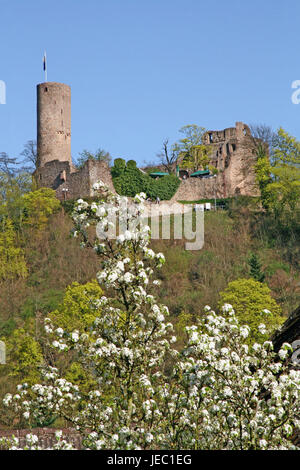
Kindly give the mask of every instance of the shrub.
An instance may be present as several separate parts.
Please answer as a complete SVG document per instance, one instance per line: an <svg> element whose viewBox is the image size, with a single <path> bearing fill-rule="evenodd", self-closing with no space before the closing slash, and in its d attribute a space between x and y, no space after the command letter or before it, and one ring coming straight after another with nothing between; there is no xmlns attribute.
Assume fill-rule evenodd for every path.
<svg viewBox="0 0 300 470"><path fill-rule="evenodd" d="M267 285L252 279L238 279L229 283L227 288L222 292L220 294L219 309L225 304L229 304L233 306L235 312L241 323L245 323L251 328L252 332L251 342L256 341L260 341L262 338L259 329L259 325L265 324L268 329L273 329L277 328L283 323L284 319L281 315L281 308L271 296L270 293L271 292Z"/></svg>
<svg viewBox="0 0 300 470"><path fill-rule="evenodd" d="M136 162L132 160L128 161L125 168L122 166L124 161L116 163L115 159L115 165L112 170L113 183L117 193L123 196L133 197L140 192L145 192L149 198L155 199L158 197L162 200L170 200L176 192L180 184L180 180L174 175L169 175L156 180L150 177L149 175L142 172L136 167Z"/></svg>
<svg viewBox="0 0 300 470"><path fill-rule="evenodd" d="M112 175L113 177L117 177L123 174L125 170L126 166L126 164L125 160L121 158L118 158L114 160L114 164L111 170Z"/></svg>
<svg viewBox="0 0 300 470"><path fill-rule="evenodd" d="M127 163L127 169L132 168L136 168L137 166L136 162L133 160L129 160Z"/></svg>
<svg viewBox="0 0 300 470"><path fill-rule="evenodd" d="M173 197L177 190L180 184L180 181L178 177L172 174L161 178L157 180L152 179L148 191L148 195L152 198L158 197L162 200L169 200Z"/></svg>

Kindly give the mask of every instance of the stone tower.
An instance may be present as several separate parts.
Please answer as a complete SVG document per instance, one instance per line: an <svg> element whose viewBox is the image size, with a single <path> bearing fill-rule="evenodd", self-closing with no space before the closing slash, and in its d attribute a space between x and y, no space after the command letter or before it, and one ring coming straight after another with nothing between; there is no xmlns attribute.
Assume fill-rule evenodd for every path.
<svg viewBox="0 0 300 470"><path fill-rule="evenodd" d="M56 160L60 162L69 162L72 167L71 154L71 90L69 86L65 84L53 82L46 82L41 84L37 85L37 152L38 156L37 165L38 169L43 167L49 162Z"/></svg>

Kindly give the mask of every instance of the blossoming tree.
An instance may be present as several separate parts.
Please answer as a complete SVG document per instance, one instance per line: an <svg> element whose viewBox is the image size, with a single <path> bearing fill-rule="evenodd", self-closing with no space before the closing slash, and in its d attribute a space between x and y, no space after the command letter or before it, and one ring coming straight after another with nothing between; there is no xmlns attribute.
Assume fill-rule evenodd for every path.
<svg viewBox="0 0 300 470"><path fill-rule="evenodd" d="M270 341L249 347L243 343L250 332L248 327L240 326L231 306L225 304L223 315L219 317L207 306L204 321L187 329L189 340L183 351L179 353L172 344L176 342L171 323L166 321L168 308L156 302L154 294L159 282L153 278L154 273L164 262L164 255L150 250L150 227L141 221L145 194L137 195L129 205L127 199L107 193L104 201L89 203L78 199L74 214L74 236L80 238L82 246L94 249L99 255L102 265L96 277L106 294L94 302L94 309L102 311L88 331L67 331L46 319L45 326L52 342L52 347L64 351L74 350L83 367L94 375L96 385L92 391L85 393L76 386L59 376L57 368L49 367L44 371L45 382L31 387L25 384L18 386L18 394L5 396L5 403L33 423L49 413L64 417L83 434L85 447L92 449L267 449L293 448L290 437L299 426L299 404L300 372L289 369L286 363L291 347L284 344L278 356L274 355ZM105 231L115 224L111 221L115 215L125 230L113 239ZM90 237L91 225L97 225L98 237ZM94 186L95 191L106 191L101 182ZM172 362L174 366L171 372L165 367ZM34 438L29 438L29 442L34 442L33 448L38 448ZM262 324L261 333L267 333Z"/></svg>

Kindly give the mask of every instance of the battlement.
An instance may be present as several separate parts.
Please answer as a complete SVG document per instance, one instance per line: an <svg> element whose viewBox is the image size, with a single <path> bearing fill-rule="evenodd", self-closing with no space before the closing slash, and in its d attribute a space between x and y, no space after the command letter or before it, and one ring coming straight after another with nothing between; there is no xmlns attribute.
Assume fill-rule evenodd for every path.
<svg viewBox="0 0 300 470"><path fill-rule="evenodd" d="M221 131L207 131L203 137L203 143L206 145L217 144L232 141L242 141L252 136L249 126L241 122L237 122L235 127L227 128Z"/></svg>

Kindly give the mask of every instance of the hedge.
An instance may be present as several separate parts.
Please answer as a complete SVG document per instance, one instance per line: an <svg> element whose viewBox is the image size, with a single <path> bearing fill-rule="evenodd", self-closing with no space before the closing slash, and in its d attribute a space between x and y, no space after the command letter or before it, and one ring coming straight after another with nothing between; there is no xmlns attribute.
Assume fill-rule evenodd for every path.
<svg viewBox="0 0 300 470"><path fill-rule="evenodd" d="M115 160L115 161L111 171L115 189L117 193L124 196L133 197L140 192L144 192L152 199L160 198L160 200L170 200L176 192L180 184L180 179L176 176L171 174L158 179L154 179L147 174L140 171L136 166L136 162L132 160L128 161L126 166L119 159Z"/></svg>

